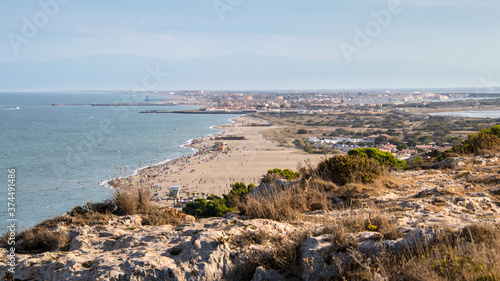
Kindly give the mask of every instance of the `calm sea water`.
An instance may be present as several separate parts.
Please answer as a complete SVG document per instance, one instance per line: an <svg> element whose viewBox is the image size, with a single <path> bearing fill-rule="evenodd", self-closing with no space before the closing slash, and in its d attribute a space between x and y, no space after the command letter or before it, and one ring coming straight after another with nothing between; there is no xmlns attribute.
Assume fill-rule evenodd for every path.
<svg viewBox="0 0 500 281"><path fill-rule="evenodd" d="M139 114L140 110L161 109L157 107L110 107L76 106L53 107L52 103L94 103L143 102L146 96L117 94L31 93L0 93L0 167L3 180L0 196L0 221L7 223L7 169L16 168L16 201L18 225L25 228L51 217L65 213L75 206L82 205L91 200L95 202L109 198L112 190L99 184L105 180L119 176L129 175L139 168L192 153L191 149L182 147L188 140L219 132L211 126L230 123L229 119L237 117L237 115L201 115L176 114ZM162 109L173 110L190 109L194 107L161 107Z"/></svg>
<svg viewBox="0 0 500 281"><path fill-rule="evenodd" d="M444 116L454 116L463 117L484 118L500 118L500 110L485 110L483 111L465 111L449 112L445 112L433 113L429 115Z"/></svg>

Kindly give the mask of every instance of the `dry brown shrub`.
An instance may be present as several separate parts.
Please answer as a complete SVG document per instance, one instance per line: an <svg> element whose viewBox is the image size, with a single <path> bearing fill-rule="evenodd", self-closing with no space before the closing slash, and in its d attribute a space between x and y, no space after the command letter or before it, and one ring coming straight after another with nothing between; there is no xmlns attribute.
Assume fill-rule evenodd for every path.
<svg viewBox="0 0 500 281"><path fill-rule="evenodd" d="M500 239L498 233L498 226L476 225L470 225L458 231L443 231L437 234L434 239L419 242L415 246L394 252L383 252L375 258L370 258L359 256L352 260L350 265L346 266L341 273L340 279L353 280L353 276L368 275L373 277L376 272L383 278L391 280L497 280L500 275L500 256L496 250L500 245Z"/></svg>
<svg viewBox="0 0 500 281"><path fill-rule="evenodd" d="M298 198L289 191L274 191L266 194L268 196L256 195L250 195L247 200L243 205L238 206L239 210L250 218L261 218L270 219L278 221L291 221L295 220L299 217L300 211L295 208L299 206L304 202L297 202Z"/></svg>
<svg viewBox="0 0 500 281"><path fill-rule="evenodd" d="M303 162L305 163L298 163L297 168L298 173L299 171L300 178L304 179L307 181L314 177L315 178L319 178L317 174L316 168L314 167L310 160L307 160ZM326 157L322 160L326 160L327 159Z"/></svg>
<svg viewBox="0 0 500 281"><path fill-rule="evenodd" d="M347 233L347 227L346 227L341 223L339 224L333 225L330 229L331 239L332 251L339 252L344 252L348 250L352 250L357 248L357 241L354 239L350 239L350 238Z"/></svg>
<svg viewBox="0 0 500 281"><path fill-rule="evenodd" d="M50 229L61 223L71 224L72 220L71 217L70 217L66 215L62 215L64 216L59 216L52 218L46 220L38 224L37 227L41 228Z"/></svg>
<svg viewBox="0 0 500 281"><path fill-rule="evenodd" d="M113 199L115 203L123 215L131 215L136 214L137 211L139 207L139 203L136 196L134 194L135 190L131 189L119 188L115 188L114 191L113 195ZM138 190L135 192L139 192Z"/></svg>
<svg viewBox="0 0 500 281"><path fill-rule="evenodd" d="M498 185L500 182L500 175L489 174L491 175L487 175L475 177L469 180L468 182L479 184L492 185Z"/></svg>
<svg viewBox="0 0 500 281"><path fill-rule="evenodd" d="M143 225L158 225L171 224L176 226L186 221L186 216L178 212L167 209L162 209L152 204L146 191L134 190L115 189L115 197L111 200L100 203L88 203L83 207L74 207L69 214L52 218L44 221L30 229L23 231L16 236L17 241L23 241L19 247L20 251L36 253L55 250L60 248L68 243L68 239L67 234L58 233L50 230L60 224L82 226L87 225L91 226L96 225L100 226L107 225L113 213L130 215L139 214L143 217ZM0 241L1 247L7 247L7 232Z"/></svg>
<svg viewBox="0 0 500 281"><path fill-rule="evenodd" d="M185 222L185 215L177 212L174 212L170 209L165 209L159 208L155 206L152 206L147 213L142 215L142 225L149 225L153 226L166 225L171 225L175 227Z"/></svg>
<svg viewBox="0 0 500 281"><path fill-rule="evenodd" d="M151 203L151 198L148 192L147 192L143 190L139 189L137 190L138 196L137 194L138 208L140 210L144 213L147 213L154 208L152 202Z"/></svg>
<svg viewBox="0 0 500 281"><path fill-rule="evenodd" d="M347 207L356 207L361 206L361 199L367 199L373 196L380 196L385 194L388 190L388 188L400 188L400 180L398 180L394 177L390 176L383 176L372 183L362 184L364 183L354 183L348 184L340 188L341 193L337 196L345 202Z"/></svg>
<svg viewBox="0 0 500 281"><path fill-rule="evenodd" d="M382 175L378 178L371 184L369 185L371 186L375 189L379 190L392 189L400 189L403 182L399 176L391 174L385 174L383 175Z"/></svg>
<svg viewBox="0 0 500 281"><path fill-rule="evenodd" d="M293 221L299 218L302 212L316 210L329 210L329 204L324 193L315 188L305 188L299 184L287 187L285 189L277 188L264 192L260 192L249 195L246 201L242 201L238 207L241 212L250 218L259 218L270 219L278 221Z"/></svg>
<svg viewBox="0 0 500 281"><path fill-rule="evenodd" d="M237 245L242 247L259 244L263 247L257 247L253 246L248 255L235 261L235 270L231 279L246 280L252 280L254 274L257 267L262 266L267 269L273 269L284 275L287 279L292 278L293 281L298 277L297 266L298 252L302 241L307 237L305 233L299 232L286 235L270 235L262 231L245 232L241 236L234 237L230 240Z"/></svg>
<svg viewBox="0 0 500 281"><path fill-rule="evenodd" d="M398 230L397 224L393 221L388 213L378 212L373 213L366 222L377 227L375 229L383 235L383 239L388 240L395 240L403 237L404 236L402 232Z"/></svg>
<svg viewBox="0 0 500 281"><path fill-rule="evenodd" d="M56 250L64 246L66 246L69 241L67 236L63 234L45 229L32 229L21 232L17 238L24 241L18 247L19 252L25 252L36 253Z"/></svg>
<svg viewBox="0 0 500 281"><path fill-rule="evenodd" d="M483 243L488 243L492 241L500 240L500 235L498 225L497 227L485 225L477 224L473 224L463 228L459 231L458 236L466 241L470 242Z"/></svg>
<svg viewBox="0 0 500 281"><path fill-rule="evenodd" d="M356 184L352 183L342 187L341 189L342 193L337 197L345 203L340 207L347 207L349 208L354 207L358 207L362 206L361 199L365 199L370 197L370 195L379 194L378 190L379 189L371 185L360 184Z"/></svg>
<svg viewBox="0 0 500 281"><path fill-rule="evenodd" d="M333 192L337 191L338 193L339 189L339 186L334 183L333 182L324 180L320 178L312 178L308 183L308 185L312 188L314 188L320 191L328 192L333 191Z"/></svg>

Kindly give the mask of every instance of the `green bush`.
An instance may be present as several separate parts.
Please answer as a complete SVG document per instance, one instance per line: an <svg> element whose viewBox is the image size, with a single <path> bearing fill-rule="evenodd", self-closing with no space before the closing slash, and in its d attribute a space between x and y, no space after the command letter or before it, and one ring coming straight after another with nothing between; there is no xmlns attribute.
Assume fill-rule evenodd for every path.
<svg viewBox="0 0 500 281"><path fill-rule="evenodd" d="M489 129L482 130L475 134L468 135L468 139L463 142L462 145L454 147L455 152L463 154L477 154L485 150L498 149L500 142L500 124Z"/></svg>
<svg viewBox="0 0 500 281"><path fill-rule="evenodd" d="M498 152L500 149L500 125L496 125L491 128L482 130L475 134L470 134L466 140L460 145L454 146L451 150L441 153L437 157L438 161L442 160L448 157L453 154L469 155L468 154L476 155L487 152Z"/></svg>
<svg viewBox="0 0 500 281"><path fill-rule="evenodd" d="M306 144L304 148L304 151L308 153L312 153L313 151L312 147L308 144Z"/></svg>
<svg viewBox="0 0 500 281"><path fill-rule="evenodd" d="M253 184L246 186L243 182L239 182L232 185L232 189L228 195L224 194L222 198L217 196L213 194L208 196L207 199L201 198L197 198L194 202L190 202L183 208L183 212L187 214L192 215L199 217L219 217L223 216L232 211L235 211L237 206L240 202L245 201L247 196L251 189L255 187Z"/></svg>
<svg viewBox="0 0 500 281"><path fill-rule="evenodd" d="M212 195L208 196L207 200L203 198L197 198L194 202L190 202L183 208L183 212L187 214L199 217L221 217L225 215L232 210L228 208L226 200L217 196L212 194Z"/></svg>
<svg viewBox="0 0 500 281"><path fill-rule="evenodd" d="M223 196L226 201L228 207L233 208L238 206L239 202L245 201L248 194L255 186L254 184L251 184L247 186L242 182L238 182L232 185L232 189L228 195L223 195Z"/></svg>
<svg viewBox="0 0 500 281"><path fill-rule="evenodd" d="M342 186L351 183L357 182L364 183L368 183L372 182L384 172L380 164L375 160L370 158L357 156L358 155L343 155L339 156L334 156L318 164L317 171L318 176L325 180L331 181L336 184Z"/></svg>
<svg viewBox="0 0 500 281"><path fill-rule="evenodd" d="M299 177L299 173L293 171L289 169L280 170L282 169L274 168L276 169L268 170L267 173L270 174L278 174L282 176L283 176L284 179L291 180L296 179Z"/></svg>
<svg viewBox="0 0 500 281"><path fill-rule="evenodd" d="M356 148L358 149L353 149L348 152L348 155L354 156L358 156L360 157L373 159L377 161L380 165L392 167L396 167L401 169L405 169L407 164L405 161L397 159L392 153L388 152L381 151L376 148Z"/></svg>
<svg viewBox="0 0 500 281"><path fill-rule="evenodd" d="M269 170L268 170L267 174L264 175L261 180L261 183L267 183L271 184L275 183L276 180L281 179L291 180L296 179L299 177L299 173L288 169L283 170L276 168L275 169Z"/></svg>

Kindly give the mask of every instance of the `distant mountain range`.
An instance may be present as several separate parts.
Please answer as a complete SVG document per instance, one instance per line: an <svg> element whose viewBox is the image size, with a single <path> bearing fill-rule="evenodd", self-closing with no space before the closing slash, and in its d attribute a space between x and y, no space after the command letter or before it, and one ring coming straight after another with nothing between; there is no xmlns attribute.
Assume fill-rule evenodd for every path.
<svg viewBox="0 0 500 281"><path fill-rule="evenodd" d="M439 63L431 64L401 59L395 60L360 61L348 63L343 59L323 60L301 60L285 57L267 56L248 53L237 53L224 57L205 59L189 59L177 61L127 55L100 55L42 62L28 61L12 61L0 62L0 91L40 90L131 90L135 89L162 90L198 89L213 90L284 89L328 89L361 88L475 87L481 85L480 74L467 70Z"/></svg>

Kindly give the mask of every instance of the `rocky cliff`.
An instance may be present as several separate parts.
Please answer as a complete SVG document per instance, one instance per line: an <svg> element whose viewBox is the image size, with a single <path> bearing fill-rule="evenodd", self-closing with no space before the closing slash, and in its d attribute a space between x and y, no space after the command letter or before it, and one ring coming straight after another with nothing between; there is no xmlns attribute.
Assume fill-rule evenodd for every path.
<svg viewBox="0 0 500 281"><path fill-rule="evenodd" d="M349 207L338 208L327 211L312 211L305 213L298 221L280 222L264 219L249 219L236 213L231 213L224 218L190 219L176 227L168 225L160 226L144 226L140 215L113 217L105 225L87 226L68 226L62 223L51 229L69 236L69 245L59 250L37 254L18 254L18 264L12 277L7 275L6 250L2 250L2 261L0 265L0 279L5 280L118 280L328 280L336 278L355 265L362 270L368 258L372 263L383 253L393 255L435 240L443 231L457 233L465 227L472 225L496 226L500 219L500 189L496 189L500 181L500 165L497 154L478 157L446 159L431 170L393 172L392 176L398 180L389 187L374 188L369 185L356 187L358 196L353 196L356 202ZM359 280L387 280L388 272L366 269L369 275L359 277ZM493 266L499 261L493 260Z"/></svg>

